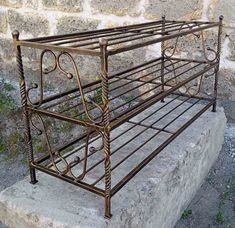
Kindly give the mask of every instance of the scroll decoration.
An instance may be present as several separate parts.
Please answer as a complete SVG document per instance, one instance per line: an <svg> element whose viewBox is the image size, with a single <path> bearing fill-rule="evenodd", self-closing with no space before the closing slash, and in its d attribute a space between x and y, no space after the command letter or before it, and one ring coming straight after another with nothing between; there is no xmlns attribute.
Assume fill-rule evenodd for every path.
<svg viewBox="0 0 235 228"><path fill-rule="evenodd" d="M174 56L175 53L177 49L179 42L180 38L179 35L176 39L175 44L173 45L164 47L163 51L164 55L164 57L168 59ZM178 32L181 32L182 28L183 30L186 25L189 29L191 29L193 28L189 25L191 24L185 23L183 24L179 27ZM196 34L197 33L192 33L196 38L200 38L200 35ZM171 54L167 54L168 51Z"/></svg>
<svg viewBox="0 0 235 228"><path fill-rule="evenodd" d="M190 86L185 85L180 88L179 87L179 92L182 94L186 94L190 96L194 96L198 95L201 91L204 75L201 75L197 80L196 86L195 84L193 85L188 85Z"/></svg>
<svg viewBox="0 0 235 228"><path fill-rule="evenodd" d="M94 133L94 130L90 128L87 128L86 138L84 150L84 154L82 158L79 156L75 156L73 160L68 162L61 154L62 153L58 150L53 150L50 142L48 134L48 130L47 130L43 119L39 113L35 112L31 112L29 117L30 123L31 124L33 129L36 130L38 135L43 135L44 139L46 143L51 162L52 166L57 173L62 176L64 175L68 175L74 178L74 181L81 181L85 176L87 172L87 165L88 157L97 152L103 149L103 134L100 130L96 130L101 136L102 141L101 146L97 147L91 146L89 148L89 142L91 138L91 134ZM72 169L78 165L82 165L82 170L80 174L75 174L73 170ZM37 120L37 122L34 121Z"/></svg>
<svg viewBox="0 0 235 228"><path fill-rule="evenodd" d="M176 73L176 68L174 63L173 62L172 58L175 54L179 45L180 37L177 37L174 44L163 47L163 51L164 57L166 60L170 62L170 67L168 66L164 66L164 68L168 73L172 73L172 78L170 86L177 85L178 81ZM206 45L205 39L204 32L202 29L201 31L196 33L192 33L196 39L200 41L200 46L202 50L202 54L206 62L210 64L215 62L218 61L219 55L219 50L216 50ZM212 76L214 76L215 73L213 69L213 72L209 73L208 72L204 74L197 78L197 82L194 83L194 85L188 85L188 84L181 87L178 91L182 94L186 94L190 96L195 96L199 94L201 92L204 79L206 79ZM186 25L189 29L193 29L192 28L189 23L185 23L178 28L178 32L181 32L185 27ZM196 26L201 27L199 23L198 25Z"/></svg>
<svg viewBox="0 0 235 228"><path fill-rule="evenodd" d="M219 51L212 48L208 46L206 46L205 41L204 31L203 30L197 33L192 33L196 39L200 40L201 42L201 44L203 55L206 61L210 63L217 61L219 56ZM174 56L175 53L177 49L179 43L180 37L178 36L175 41L174 45L172 45L164 47L163 51L165 59L169 59ZM185 23L186 24L181 25L179 29L178 28L178 32L182 32L180 31L186 26L190 28L188 29L192 29L192 28L189 24ZM214 56L211 57L210 58L208 53L210 53ZM196 26L200 27L200 23ZM169 53L171 54L167 54L167 52Z"/></svg>
<svg viewBox="0 0 235 228"><path fill-rule="evenodd" d="M58 69L63 74L70 80L74 78L75 77L77 81L78 89L78 90L80 94L82 104L84 108L84 111L89 121L96 124L103 122L103 119L99 120L95 120L90 114L88 108L88 104L86 103L90 103L92 104L102 113L103 110L101 106L94 101L91 96L84 96L84 92L82 87L81 78L75 61L72 55L67 52L60 52L57 56L53 51L46 49L44 50L43 50L40 56L40 79L39 86L37 83L33 83L31 87L27 89L26 93L27 97L27 99L30 105L35 108L39 108L42 105L44 96L43 92L44 82L44 75L47 75L53 72ZM51 67L49 68L51 69L44 69L43 66L43 62L45 55L46 54L50 54L52 57L53 62ZM62 60L61 60L64 56L68 58L70 60L70 64L72 64L73 73L67 71L63 68L62 64ZM30 93L34 90L39 88L39 99L37 102L33 102L30 97Z"/></svg>
<svg viewBox="0 0 235 228"><path fill-rule="evenodd" d="M205 79L210 78L208 77L214 76L216 68L217 67L213 68L212 67L212 72L210 73L205 73L198 77L196 82L194 83L196 84L190 85L186 84L180 88L179 87L179 92L182 94L186 94L190 96L196 96L200 94L201 92L205 93L202 90L203 83L205 82Z"/></svg>

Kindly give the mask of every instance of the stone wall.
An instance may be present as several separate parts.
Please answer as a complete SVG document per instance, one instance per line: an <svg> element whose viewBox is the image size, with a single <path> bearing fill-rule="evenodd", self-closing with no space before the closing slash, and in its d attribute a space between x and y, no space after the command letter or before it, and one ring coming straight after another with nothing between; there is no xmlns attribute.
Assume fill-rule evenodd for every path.
<svg viewBox="0 0 235 228"><path fill-rule="evenodd" d="M94 29L141 22L149 20L159 19L164 13L168 19L177 19L218 20L219 15L223 14L225 18L225 26L223 36L223 42L220 77L219 95L224 106L228 116L235 119L235 37L235 4L234 0L138 0L121 0L117 1L105 0L27 0L0 0L0 77L10 80L12 84L17 83L17 79L13 62L14 56L12 48L11 31L15 29L19 30L22 38L27 38L48 35L60 34L90 29ZM26 55L25 59L32 60L33 55ZM32 70L30 64L27 69ZM130 64L125 61L123 64ZM131 65L135 60L130 62Z"/></svg>

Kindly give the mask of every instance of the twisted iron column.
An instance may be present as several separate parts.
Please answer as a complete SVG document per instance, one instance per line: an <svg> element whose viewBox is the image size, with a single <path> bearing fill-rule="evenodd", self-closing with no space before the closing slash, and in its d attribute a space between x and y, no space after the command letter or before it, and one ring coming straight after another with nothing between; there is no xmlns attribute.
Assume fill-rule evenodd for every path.
<svg viewBox="0 0 235 228"><path fill-rule="evenodd" d="M109 99L108 101L109 91L108 74L107 49L108 41L105 39L100 39L99 41L101 53L101 61L102 83L102 94L103 110L104 130L103 135L104 141L103 139L104 147L104 156L105 162L104 160L105 172L105 218L111 218L111 171L110 150L110 131L109 110Z"/></svg>
<svg viewBox="0 0 235 228"><path fill-rule="evenodd" d="M165 49L164 51L165 46L165 42L163 40L161 43L161 85L162 83L161 89L163 93L164 91L164 70L165 64L164 66L165 56ZM162 36L164 36L165 28L165 16L166 15L162 16ZM162 97L161 102L164 102L164 98L163 99Z"/></svg>
<svg viewBox="0 0 235 228"><path fill-rule="evenodd" d="M222 28L223 26L223 18L225 18L221 15L219 18L219 21L220 25L219 23L218 37L217 54L217 58L216 60L218 64L216 65L215 70L215 74L214 91L214 102L212 111L215 112L216 112L217 102L217 96L218 80L219 65L220 61L221 47Z"/></svg>
<svg viewBox="0 0 235 228"><path fill-rule="evenodd" d="M33 153L32 139L30 129L29 113L26 109L27 104L26 89L24 74L20 45L18 45L19 37L19 32L15 30L12 34L14 46L16 54L17 68L17 73L19 78L19 82L21 98L22 110L24 125L25 134L25 138L27 146L28 161L29 165L30 177L30 183L33 184L37 183L35 169L31 165L34 160Z"/></svg>

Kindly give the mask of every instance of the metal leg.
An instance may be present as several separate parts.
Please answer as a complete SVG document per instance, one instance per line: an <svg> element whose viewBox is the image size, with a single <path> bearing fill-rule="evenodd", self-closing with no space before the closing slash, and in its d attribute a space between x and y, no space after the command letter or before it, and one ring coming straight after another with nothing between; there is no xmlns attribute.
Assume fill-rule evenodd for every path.
<svg viewBox="0 0 235 228"><path fill-rule="evenodd" d="M33 154L32 138L31 136L29 119L29 115L28 111L26 111L27 102L26 93L26 88L24 75L22 59L21 53L21 49L17 42L19 39L19 32L15 30L12 34L16 53L16 58L18 70L19 81L21 97L21 101L23 114L23 118L25 131L25 138L27 146L29 168L30 174L30 183L34 184L37 183L35 169L31 165L34 159Z"/></svg>
<svg viewBox="0 0 235 228"><path fill-rule="evenodd" d="M218 43L217 54L217 58L216 60L218 64L215 69L215 73L214 90L214 101L215 99L212 110L214 112L216 112L217 102L217 95L218 79L219 65L220 61L221 47L221 40L222 32L223 20L223 16L220 16L219 18L220 26L219 24L218 39Z"/></svg>
<svg viewBox="0 0 235 228"><path fill-rule="evenodd" d="M165 56L165 52L164 47L165 49L164 41L162 41L161 44L161 58L162 56L161 63L161 85L162 83L161 89L163 93L164 91L164 69L165 65L164 67ZM166 32L165 31L165 16L162 16L162 33ZM164 97L162 100L161 98L161 102L164 102Z"/></svg>
<svg viewBox="0 0 235 228"><path fill-rule="evenodd" d="M109 132L104 132L104 148L105 166L105 210L104 217L107 218L111 218L112 214L111 216L111 170L110 153L110 142Z"/></svg>
<svg viewBox="0 0 235 228"><path fill-rule="evenodd" d="M103 113L103 118L104 126L103 135L104 151L104 155L105 183L105 206L104 217L107 218L111 218L111 171L110 150L110 136L109 123L110 125L109 116L109 100L108 98L109 90L108 73L107 75L108 70L107 53L107 44L108 44L107 40L101 38L100 43L100 47L102 55L101 58L102 83L102 91Z"/></svg>

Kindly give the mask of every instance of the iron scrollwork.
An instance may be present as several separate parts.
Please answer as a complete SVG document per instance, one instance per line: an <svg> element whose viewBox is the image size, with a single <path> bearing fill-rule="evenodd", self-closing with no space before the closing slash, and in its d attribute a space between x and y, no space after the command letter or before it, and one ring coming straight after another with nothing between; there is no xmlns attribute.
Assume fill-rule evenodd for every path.
<svg viewBox="0 0 235 228"><path fill-rule="evenodd" d="M99 120L95 120L90 114L88 108L88 103L90 103L96 107L102 113L103 109L100 105L95 102L91 96L85 96L84 93L82 86L81 79L76 63L72 55L67 52L60 52L57 56L53 51L46 49L44 50L43 50L40 56L40 79L39 86L37 83L33 83L31 87L27 89L26 93L28 102L31 106L35 108L39 108L42 105L44 97L44 93L43 89L44 85L44 75L49 75L47 74L54 72L57 68L63 74L70 80L74 78L74 76L76 77L78 88L80 95L83 107L84 107L84 111L89 121L96 124L102 123L103 119ZM61 60L63 56L67 57L71 62L73 67L73 74L69 72L66 71L62 66ZM51 69L45 68L47 69L43 69L43 61L45 54L49 54L52 55L53 61L53 65L52 63ZM30 92L33 90L38 89L39 87L39 99L37 102L33 102L30 97Z"/></svg>
<svg viewBox="0 0 235 228"><path fill-rule="evenodd" d="M219 49L215 50L210 47L207 47L205 41L204 31L202 29L200 32L196 33L190 33L196 38L194 39L200 40L203 56L206 62L210 64L216 62L218 62L219 54L220 56L220 51ZM164 66L164 69L168 72L172 72L173 74L173 78L172 83L176 85L178 84L176 72L175 65L173 62L172 58L175 54L178 47L181 36L178 36L175 41L174 45L166 46L164 42L163 50L163 54L165 59L170 62L171 69L170 70L168 66ZM197 78L197 82L192 85L185 85L178 89L181 94L186 94L190 96L194 96L198 95L201 91L204 79L206 79L210 77L215 75L215 69L212 71L214 72L202 74L201 76ZM186 25L189 29L192 29L189 23L185 23L179 27L178 32L182 31ZM212 53L213 57L209 56L208 52ZM196 24L200 29L200 24Z"/></svg>
<svg viewBox="0 0 235 228"><path fill-rule="evenodd" d="M201 41L201 45L203 54L204 57L207 62L212 63L218 60L219 54L219 50L214 50L214 49L210 47L206 47L205 41L204 32L202 29L199 33L200 34L195 33L191 33L195 38ZM163 48L164 57L167 59L169 59L173 57L176 52L181 36L178 36L175 41L175 44ZM192 28L189 23L185 23L179 27L178 32L181 32L184 28L186 25L189 29L193 29ZM215 57L209 58L208 52L209 52L213 54L214 56ZM196 25L200 28L201 27L200 24L198 24ZM168 51L171 54L167 54Z"/></svg>
<svg viewBox="0 0 235 228"><path fill-rule="evenodd" d="M62 156L60 151L58 150L53 150L49 139L48 131L45 125L44 121L42 117L39 113L35 112L31 112L29 117L30 123L35 130L36 130L38 135L43 135L44 139L46 143L52 166L56 172L60 175L68 175L74 178L74 181L78 181L83 180L87 172L87 165L88 157L97 152L103 149L103 143L101 143L101 146L97 147L91 146L89 148L89 142L92 134L94 130L90 128L87 128L85 144L84 149L84 154L82 158L79 156L75 156L73 160L69 162ZM74 174L73 167L74 167L82 163L83 163L82 171L79 175ZM96 130L101 136L102 142L103 142L103 134L100 130ZM35 118L33 117L36 117L37 122L34 122Z"/></svg>

